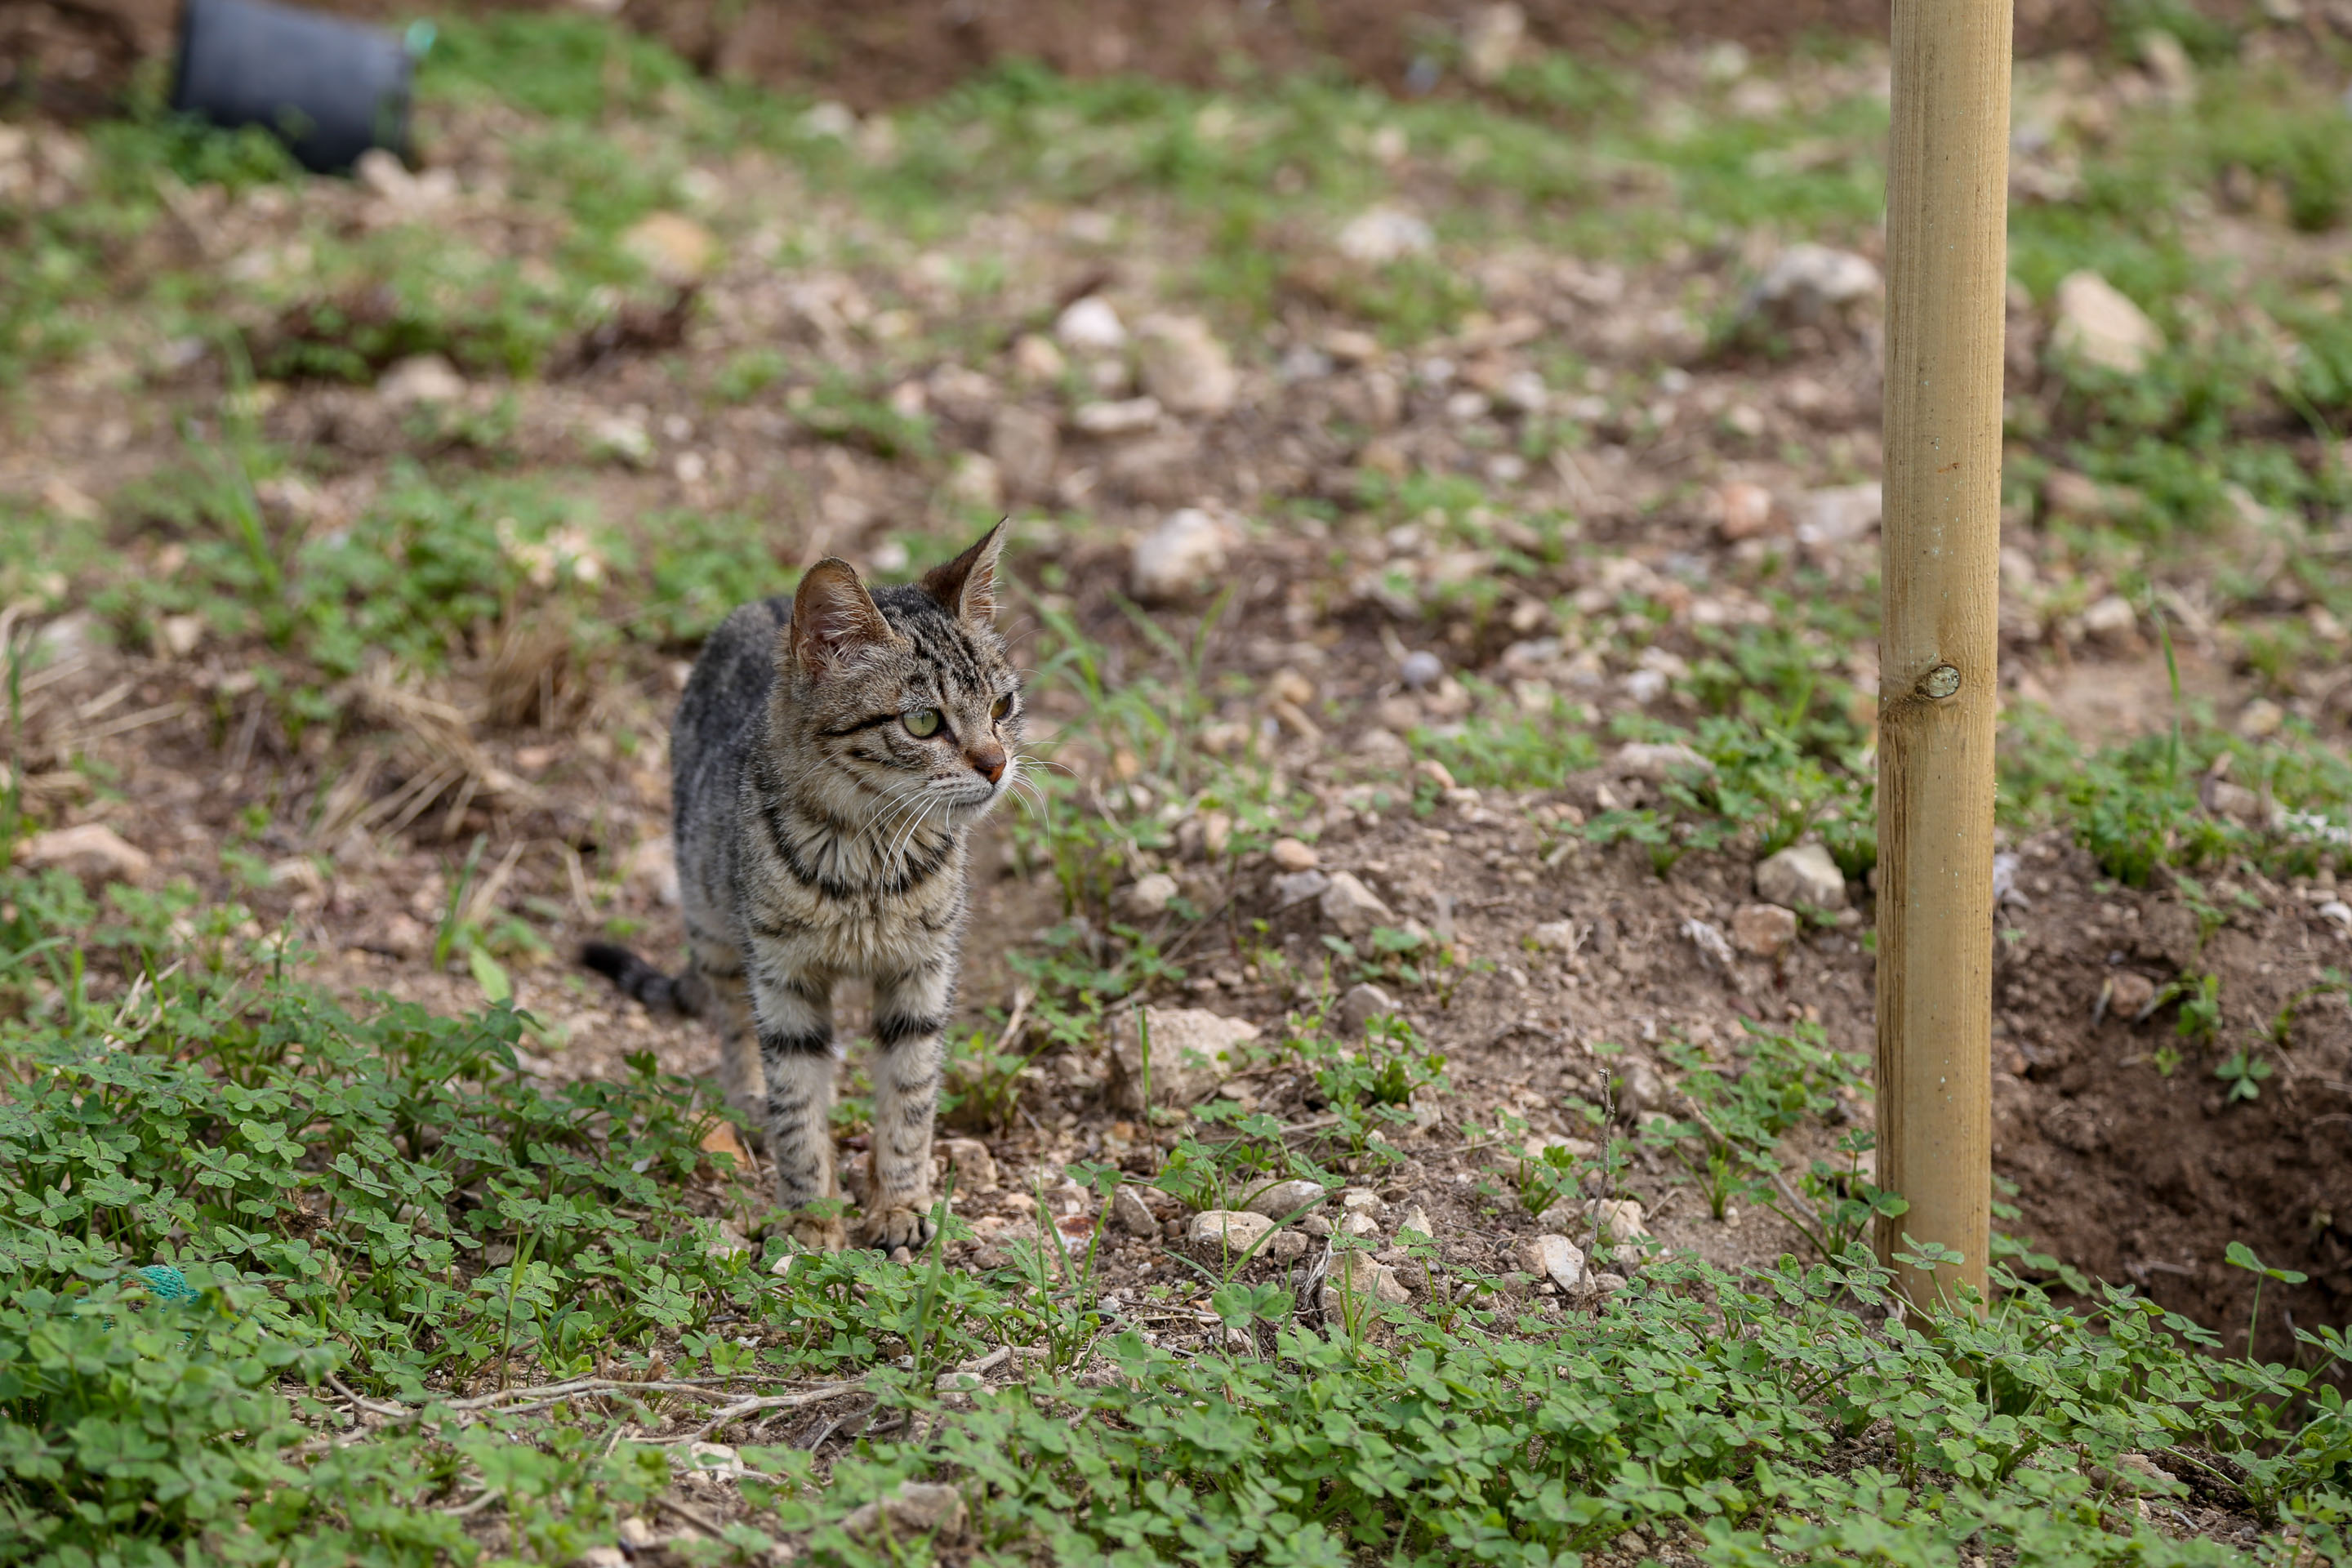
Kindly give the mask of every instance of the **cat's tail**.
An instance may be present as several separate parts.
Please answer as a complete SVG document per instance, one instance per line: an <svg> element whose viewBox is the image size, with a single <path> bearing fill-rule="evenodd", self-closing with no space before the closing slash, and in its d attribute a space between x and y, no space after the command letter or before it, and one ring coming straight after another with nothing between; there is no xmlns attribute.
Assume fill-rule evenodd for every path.
<svg viewBox="0 0 2352 1568"><path fill-rule="evenodd" d="M624 946L594 941L584 945L579 958L584 966L609 978L623 994L640 1002L651 1013L692 1016L699 1015L701 987L694 984L690 976L667 975Z"/></svg>

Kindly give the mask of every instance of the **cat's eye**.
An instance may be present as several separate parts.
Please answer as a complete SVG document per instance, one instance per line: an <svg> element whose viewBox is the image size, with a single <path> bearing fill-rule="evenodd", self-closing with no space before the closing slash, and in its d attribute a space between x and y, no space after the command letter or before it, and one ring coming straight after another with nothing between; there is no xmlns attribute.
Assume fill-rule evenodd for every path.
<svg viewBox="0 0 2352 1568"><path fill-rule="evenodd" d="M908 732L918 738L928 738L937 733L941 727L942 718L938 710L927 709L911 711L904 716L903 721Z"/></svg>
<svg viewBox="0 0 2352 1568"><path fill-rule="evenodd" d="M992 710L992 719L1001 721L1010 714L1013 706L1013 699L1010 693L998 697Z"/></svg>

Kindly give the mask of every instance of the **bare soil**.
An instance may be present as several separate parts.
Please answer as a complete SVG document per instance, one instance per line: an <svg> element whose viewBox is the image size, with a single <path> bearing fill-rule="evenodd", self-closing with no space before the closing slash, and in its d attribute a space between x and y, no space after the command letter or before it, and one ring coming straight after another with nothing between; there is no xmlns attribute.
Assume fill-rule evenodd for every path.
<svg viewBox="0 0 2352 1568"><path fill-rule="evenodd" d="M2266 1292L2259 1349L2288 1356L2293 1325L2344 1321L2352 1302L2352 1023L2340 1002L2306 1010L2255 1101L2231 1104L2206 1053L2163 1075L2153 1057L2175 1034L2172 1007L2135 1022L2099 1002L2116 975L2219 974L2232 1035L2251 1030L2345 953L2346 940L2305 895L2254 878L2207 890L2233 914L2198 951L2194 921L2176 898L2104 885L2085 855L2054 833L2021 844L2017 892L2001 911L1994 1052L1997 1173L2017 1184L2021 1216L2001 1226L2063 1260L2242 1339L2252 1279L2220 1261L2231 1240L2313 1279ZM1485 960L1446 994L1397 990L1404 1012L1447 1060L1454 1091L1379 1183L1394 1207L1423 1204L1452 1263L1505 1270L1536 1224L1507 1194L1517 1150L1481 1133L1507 1113L1536 1133L1590 1134L1562 1101L1601 1098L1604 1077L1677 1037L1731 1065L1748 1021L1818 1021L1837 1048L1867 1055L1874 1034L1867 910L1811 931L1780 961L1710 962L1686 931L1693 920L1722 927L1754 896L1746 861L1693 853L1661 879L1631 845L1540 862L1529 814L1545 805L1595 809L1597 785L1637 805L1645 786L1600 769L1529 795L1458 796L1428 817L1352 809L1338 767L1360 733L1293 758L1328 803L1318 844L1324 868L1353 870L1402 918L1452 930L1463 955ZM567 732L528 727L478 737L488 788L432 797L400 836L345 837L331 881L310 870L297 827L353 755L287 741L236 689L230 668L94 651L37 690L34 716L78 723L90 754L121 770L122 799L103 814L173 874L248 903L265 926L286 921L322 954L320 977L333 986L463 1010L479 1001L469 978L432 967L427 951L464 845L487 832L490 906L534 904L562 954L617 913L643 921L637 945L668 962L680 938L651 846L667 832L667 770L657 752L622 758L598 742L619 729L656 733L676 689L668 674L614 683ZM1048 1056L1033 1072L1013 1126L987 1131L1000 1184L959 1201L967 1218L1019 1217L1036 1185L1062 1193L1061 1165L1081 1155L1150 1172L1173 1136L1112 1109L1100 1055ZM1312 957L1323 929L1312 907L1277 909L1263 858L1176 866L1189 899L1225 913L1181 950L1190 978L1163 1000L1276 1026L1302 997L1263 983L1242 940L1257 918L1287 955ZM1307 641L1286 637L1282 584L1307 581L1312 547L1261 549L1236 575L1260 585L1213 647L1214 664L1261 677L1308 666L1323 698L1391 721L1401 701L1368 616ZM516 974L518 1002L551 1025L550 1043L523 1064L550 1077L620 1076L626 1055L651 1048L668 1069L715 1075L716 1046L700 1026L652 1019L558 960ZM1051 879L1016 877L998 837L981 852L964 1007L1010 1009L1016 986L1003 959L1065 915ZM1663 1240L1727 1265L1806 1250L1790 1226L1758 1209L1718 1222L1672 1164L1643 1152L1632 1178ZM287 852L282 879L262 889L224 886L215 847L257 802L279 815L265 842ZM1114 1287L1169 1277L1160 1241L1112 1235L1107 1278ZM1291 1124L1311 1121L1311 1084L1276 1073L1236 1090ZM1531 949L1533 927L1562 920L1579 929L1574 956ZM1081 617L1106 638L1120 633L1108 592L1097 589ZM1116 583L1112 561L1063 560L1079 582ZM400 775L388 757L377 799Z"/></svg>
<svg viewBox="0 0 2352 1568"><path fill-rule="evenodd" d="M1259 540L1232 567L1238 595L1209 651L1210 673L1305 679L1328 732L1282 731L1278 762L1316 793L1323 868L1355 871L1402 917L1452 928L1465 954L1491 961L1449 992L1399 994L1456 1086L1381 1186L1392 1205L1423 1204L1449 1258L1494 1269L1533 1220L1487 1194L1512 1157L1473 1131L1509 1110L1538 1132L1574 1133L1562 1098L1596 1092L1613 1044L1651 1060L1671 1037L1733 1058L1744 1019L1818 1021L1839 1048L1867 1053L1873 1034L1866 889L1856 921L1810 931L1782 960L1706 961L1685 922L1724 924L1753 894L1746 862L1695 853L1661 879L1631 849L1537 859L1533 809L1597 806L1597 773L1519 797L1456 798L1426 819L1349 796L1348 758L1448 712L1396 687L1391 637L1442 651L1449 667L1510 680L1513 609L1638 578L1674 610L1657 646L1696 658L1696 625L1767 615L1759 563L1790 544L1718 538L1706 487L1742 479L1783 495L1877 467L1877 372L1867 333L1809 341L1769 364L1700 356L1685 317L1729 288L1721 258L1683 260L1633 277L1567 258L1502 252L1479 260L1491 320L1441 349L1493 384L1529 362L1522 318L1602 369L1634 369L1666 353L1687 369L1652 434L1604 421L1591 446L1517 481L1525 501L1573 507L1595 552L1520 583L1494 616L1414 623L1381 598L1379 567L1430 582L1486 568L1385 534ZM692 647L550 674L551 700L500 705L499 637L487 626L437 686L363 678L342 689L342 722L289 733L256 685L269 651L212 642L181 657L129 649L54 627L65 658L26 693L30 800L47 823L101 821L211 895L247 900L261 925L292 922L331 985L461 1008L479 1004L472 981L430 963L431 939L467 845L487 835L481 907L527 911L556 958L516 973L518 1001L551 1026L529 1069L558 1076L618 1074L625 1054L650 1048L677 1071L716 1068L708 1036L624 1007L563 957L617 915L643 922L637 944L665 960L678 945L659 869L668 778L658 738ZM2176 1010L2127 1020L2098 1004L2121 974L2163 984L2194 966L2221 977L2230 1037L2259 1027L2348 945L2317 907L2332 888L2281 888L2239 872L2207 889L2231 919L2205 942L2172 892L2112 889L2066 841L2028 841L1998 951L1997 1168L2020 1186L2015 1230L2066 1261L2242 1334L2252 1279L2219 1261L2232 1239L2312 1280L2266 1293L2258 1349L2283 1356L2290 1324L2345 1321L2352 1279L2352 1023L2340 1001L2303 1015L2256 1100L2228 1104L2210 1052L2159 1071ZM865 349L819 323L772 266L743 258L709 281L677 343L628 340L575 357L562 379L473 389L515 400L514 462L583 471L572 431L584 413L631 408L664 445L660 465L595 469L594 510L615 521L681 505L776 518L772 548L788 563L879 543L885 519L938 518L934 477L823 442L771 400L716 408L676 368L770 342L862 373ZM1377 462L1446 473L1479 465L1435 393L1418 392L1370 444L1334 434L1368 426L1369 375L1347 368L1276 390L1261 363L1341 324L1303 266L1280 324L1249 350L1251 389L1236 415L1129 446L1069 436L1055 477L1108 531L1143 529L1174 504L1353 492L1356 474ZM31 496L56 480L99 499L181 453L175 415L211 416L226 388L210 364L135 391L61 373L22 399L0 484ZM1169 1138L1111 1110L1098 1052L1042 1061L1013 1126L992 1134L1000 1188L971 1195L970 1215L1003 1217L1080 1153L1149 1168ZM320 487L287 527L324 529L364 508L417 439L370 391L298 383L272 389L267 434L312 465ZM1245 921L1264 918L1282 946L1312 953L1322 934L1308 912L1272 908L1266 864L1172 866L1198 907L1229 911L1186 948L1187 979L1165 997L1274 1026L1296 1001L1253 971ZM2151 723L2163 665L2149 647L2097 643L2009 615L2008 679L2093 731ZM1104 257L1042 230L1024 242L1006 322L1039 321L1081 284L1141 306L1181 254ZM983 854L966 1016L1012 1002L1005 952L1064 917L1056 889ZM1799 1242L1768 1214L1716 1222L1662 1160L1634 1173L1664 1238L1724 1262L1768 1259ZM1100 536L1028 550L1013 573L1033 585L1049 563L1068 574L1073 614L1133 670L1149 657L1114 598L1126 554ZM209 265L282 241L284 216L252 204L216 212L179 262ZM176 524L119 513L110 536L138 570L167 571ZM1866 582L1875 542L1864 536L1808 548L1808 564L1847 591ZM230 886L217 853L257 806L267 885ZM2252 689L2221 656L2190 644L2189 679L2225 710ZM944 449L985 449L991 412L935 407ZM1118 1241L1113 1283L1167 1275L1157 1240ZM1249 1088L1264 1110L1303 1120L1307 1086L1277 1076ZM1528 947L1537 923L1568 920L1582 933L1572 958ZM729 203L791 208L748 162ZM2342 734L2341 682L2304 705ZM1597 680L1590 694L1604 715L1641 704ZM1873 649L1846 652L1858 684L1875 685ZM1732 411L1753 413L1748 437L1723 434ZM1186 637L1198 613L1169 610L1164 624ZM471 180L462 132L450 161Z"/></svg>

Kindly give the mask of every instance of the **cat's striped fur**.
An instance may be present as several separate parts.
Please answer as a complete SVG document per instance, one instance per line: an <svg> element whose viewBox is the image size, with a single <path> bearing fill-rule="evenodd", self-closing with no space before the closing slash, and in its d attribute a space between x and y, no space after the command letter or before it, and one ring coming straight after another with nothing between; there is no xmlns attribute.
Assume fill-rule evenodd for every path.
<svg viewBox="0 0 2352 1568"><path fill-rule="evenodd" d="M869 593L848 564L830 558L809 569L794 595L738 608L711 637L690 676L673 726L674 835L688 950L686 973L672 979L620 948L593 945L583 958L647 1005L709 1016L722 1037L722 1077L730 1101L760 1120L794 1236L809 1245L835 1249L848 1239L840 1222L805 1212L810 1201L838 1195L829 1121L835 1060L831 994L840 979L871 982L876 1039L871 1179L856 1239L888 1250L930 1240L930 1147L945 1028L953 996L964 914L968 831L1015 781L1024 710L1017 674L993 626L1003 525L917 584Z"/></svg>

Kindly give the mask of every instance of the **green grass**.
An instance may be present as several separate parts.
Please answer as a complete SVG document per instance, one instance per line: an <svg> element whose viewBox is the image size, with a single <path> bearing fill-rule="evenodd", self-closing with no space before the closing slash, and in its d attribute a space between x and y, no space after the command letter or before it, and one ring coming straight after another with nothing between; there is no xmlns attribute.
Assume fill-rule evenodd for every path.
<svg viewBox="0 0 2352 1568"><path fill-rule="evenodd" d="M729 1528L740 1550L793 1536L821 1563L887 1561L841 1528L849 1512L911 1477L959 1486L982 1556L1134 1562L1558 1561L1642 1530L1724 1566L1787 1560L1950 1564L1962 1543L2045 1563L2226 1563L2220 1548L2167 1542L2103 1480L2126 1448L2233 1483L2268 1520L2308 1527L2307 1550L2341 1551L2352 1428L2314 1373L2347 1349L2332 1330L2304 1333L2303 1365L2258 1367L2213 1356L2206 1332L2120 1290L2069 1313L2000 1267L2000 1297L1971 1312L1879 1315L1886 1277L1858 1254L1738 1278L1689 1261L1657 1264L1592 1321L1535 1311L1477 1271L1427 1263L1439 1295L1428 1310L1360 1307L1318 1328L1287 1321L1288 1293L1238 1284L1218 1295L1231 1345L1184 1356L1151 1347L1078 1275L1034 1254L985 1278L848 1257L799 1259L784 1276L715 1248L701 1204L739 1189L698 1138L718 1113L693 1087L638 1065L627 1080L547 1088L515 1072L516 1013L440 1018L404 1005L348 1011L310 992L284 941L242 935L243 911L119 891L95 909L64 879L0 878L0 958L12 995L0 1053L16 1083L0 1111L6 1200L0 1242L0 1506L11 1560L48 1563L562 1562L606 1542L688 1459L626 1433L782 1379L844 1376L921 1420L925 1437L865 1439L821 1475L801 1449L743 1447L753 1521ZM1816 1061L1792 1041L1708 1105L1719 1132L1759 1150L1817 1109ZM962 1414L939 1408L932 1373L995 1342L1045 1348L1041 1367ZM1444 1085L1347 1055L1328 1058L1333 1098L1374 1110ZM404 1417L368 1435L338 1432L341 1385ZM559 1378L630 1373L604 1400L525 1395ZM175 1303L137 1268L176 1266L193 1294ZM492 1508L504 1544L488 1550L460 1521ZM1091 1344L1120 1375L1075 1378Z"/></svg>

